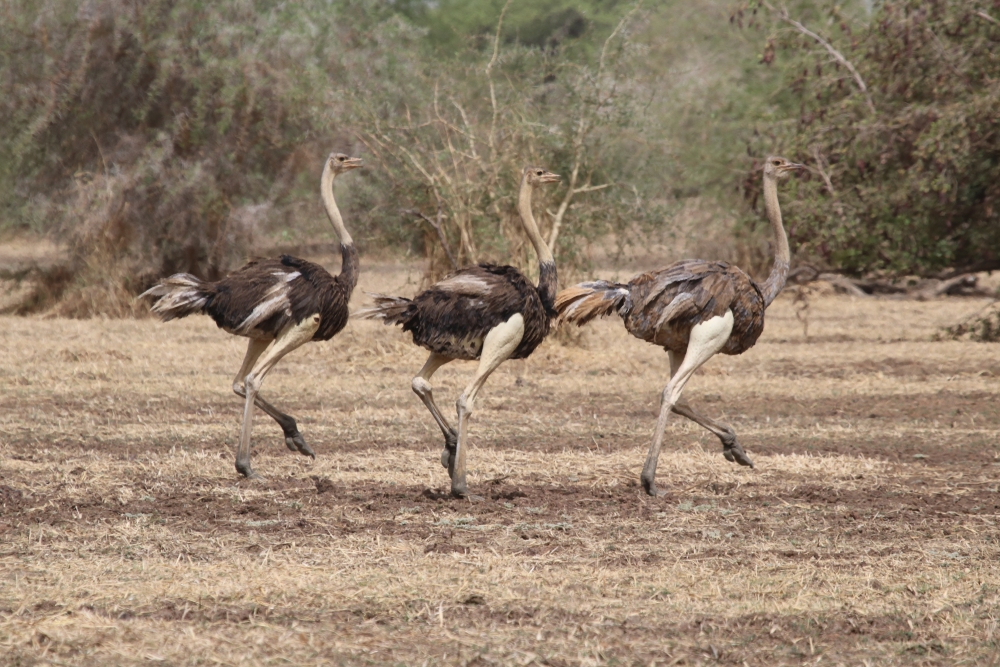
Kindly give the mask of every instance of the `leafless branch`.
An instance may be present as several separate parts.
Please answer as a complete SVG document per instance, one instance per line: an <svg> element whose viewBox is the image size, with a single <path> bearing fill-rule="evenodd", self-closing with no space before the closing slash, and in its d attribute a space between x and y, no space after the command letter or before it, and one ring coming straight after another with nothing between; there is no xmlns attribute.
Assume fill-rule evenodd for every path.
<svg viewBox="0 0 1000 667"><path fill-rule="evenodd" d="M512 0L507 0L501 12L498 22L494 43L494 47L492 57L485 70L489 85L492 110L492 116L491 127L488 139L488 145L491 150L491 157L495 147L495 137L496 125L499 112L497 107L494 84L491 76L491 72L498 58L500 33L504 16Z"/></svg>
<svg viewBox="0 0 1000 667"><path fill-rule="evenodd" d="M763 0L763 5L768 9L778 15L781 20L790 25L802 34L812 39L825 48L832 57L849 71L866 100L870 112L874 115L876 110L870 94L864 81L851 62L845 57L826 40L807 28L801 23L791 18L788 14L786 9L777 9L766 0Z"/></svg>
<svg viewBox="0 0 1000 667"><path fill-rule="evenodd" d="M472 157L478 162L480 158L476 151L474 133L464 109L453 97L449 99L459 112L467 131L462 132L468 139Z"/></svg>
<svg viewBox="0 0 1000 667"><path fill-rule="evenodd" d="M642 4L643 0L639 0L635 6L620 20L618 24L612 32L606 39L603 46L599 62L598 74L600 75L603 72L605 60L608 47L612 40L622 29L635 12L639 10Z"/></svg>
<svg viewBox="0 0 1000 667"><path fill-rule="evenodd" d="M975 11L974 14L987 21L991 22L995 24L1000 25L1000 21L994 18L983 11Z"/></svg>
<svg viewBox="0 0 1000 667"><path fill-rule="evenodd" d="M842 204L840 201L831 179L826 169L825 164L822 154L818 146L814 145L812 148L812 153L817 166L816 168L823 180L827 188L834 200L834 208L839 217L843 220L845 216Z"/></svg>
<svg viewBox="0 0 1000 667"><path fill-rule="evenodd" d="M437 197L437 203L438 207L437 214L437 221L433 220L423 213L419 211L410 209L401 209L401 213L417 217L427 222L436 231L441 245L445 252L453 270L458 270L458 265L454 256L449 246L442 227L443 217L443 206L440 197Z"/></svg>
<svg viewBox="0 0 1000 667"><path fill-rule="evenodd" d="M611 183L605 183L605 184L594 186L585 186L580 188L576 188L574 191L575 194L590 192L604 189L611 186Z"/></svg>
<svg viewBox="0 0 1000 667"><path fill-rule="evenodd" d="M643 0L639 0L633 8L623 16L604 43L599 61L598 71L594 81L596 105L582 104L573 139L573 160L566 192L553 217L552 227L549 235L548 244L553 253L555 253L555 245L566 213L573 198L577 194L603 189L609 185L590 186L589 182L582 188L576 187L580 169L583 163L583 151L586 138L593 126L588 117L597 114L606 101L613 96L613 85L609 95L602 97L601 90L604 69L608 48L614 38L620 33L631 18L642 6Z"/></svg>

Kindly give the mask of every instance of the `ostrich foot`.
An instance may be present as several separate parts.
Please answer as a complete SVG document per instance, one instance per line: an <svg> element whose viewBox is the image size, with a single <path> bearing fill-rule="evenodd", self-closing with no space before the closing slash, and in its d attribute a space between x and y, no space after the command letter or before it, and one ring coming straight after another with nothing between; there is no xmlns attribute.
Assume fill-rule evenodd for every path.
<svg viewBox="0 0 1000 667"><path fill-rule="evenodd" d="M452 469L455 453L455 448L446 446L441 455L441 462L442 466L450 471Z"/></svg>
<svg viewBox="0 0 1000 667"><path fill-rule="evenodd" d="M734 462L754 469L754 464L745 452L739 442L734 438L732 442L723 444L723 455L727 461Z"/></svg>
<svg viewBox="0 0 1000 667"><path fill-rule="evenodd" d="M250 462L244 463L238 461L236 464L237 471L247 479L262 479L257 473L253 471L249 463Z"/></svg>
<svg viewBox="0 0 1000 667"><path fill-rule="evenodd" d="M453 478L451 486L451 495L457 498L465 498L469 497L465 476L463 473L460 478Z"/></svg>
<svg viewBox="0 0 1000 667"><path fill-rule="evenodd" d="M657 488L653 477L647 477L643 475L641 478L642 487L646 494L655 497L661 497L667 495L668 492Z"/></svg>
<svg viewBox="0 0 1000 667"><path fill-rule="evenodd" d="M285 433L285 443L289 450L300 453L306 456L312 457L314 459L316 458L315 454L311 448L306 443L302 435L296 430L290 433L288 432Z"/></svg>

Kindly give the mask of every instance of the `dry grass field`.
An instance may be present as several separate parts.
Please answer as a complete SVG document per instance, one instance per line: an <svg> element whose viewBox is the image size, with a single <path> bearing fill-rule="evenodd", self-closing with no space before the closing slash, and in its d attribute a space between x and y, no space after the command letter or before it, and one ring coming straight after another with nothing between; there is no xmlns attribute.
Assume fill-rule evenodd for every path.
<svg viewBox="0 0 1000 667"><path fill-rule="evenodd" d="M615 319L595 324L570 346L549 340L530 360L503 366L488 383L473 422L469 484L480 500L451 500L440 459L440 433L408 384L425 357L399 331L357 321L335 340L296 351L265 381L263 394L294 415L319 457L314 461L286 451L277 425L259 413L254 426L254 467L264 479L241 481L232 465L242 407L229 388L245 346L200 317L177 322L2 318L0 342L0 663L12 665L253 664L344 665L1000 665L1000 494L1000 345L930 341L934 331L981 306L976 300L903 301L858 299L828 294L811 299L807 341L789 292L768 310L767 329L757 347L741 357L716 357L688 384L690 401L733 425L758 467L749 471L725 462L717 439L677 417L670 424L658 480L671 493L655 500L640 494L638 479L668 367L664 352L629 337ZM435 376L438 401L449 414L474 366L456 362ZM367 265L362 287L414 292L405 272Z"/></svg>

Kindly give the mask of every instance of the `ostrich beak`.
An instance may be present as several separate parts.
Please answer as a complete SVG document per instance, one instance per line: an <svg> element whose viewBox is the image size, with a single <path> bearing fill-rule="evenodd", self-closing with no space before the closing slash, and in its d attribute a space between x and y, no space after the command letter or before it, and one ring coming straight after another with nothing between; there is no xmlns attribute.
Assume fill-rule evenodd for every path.
<svg viewBox="0 0 1000 667"><path fill-rule="evenodd" d="M354 157L349 157L346 161L342 163L344 169L354 169L363 167L364 163L362 158Z"/></svg>
<svg viewBox="0 0 1000 667"><path fill-rule="evenodd" d="M804 165L796 163L787 163L777 168L776 171L775 176L782 179L792 174L807 169Z"/></svg>
<svg viewBox="0 0 1000 667"><path fill-rule="evenodd" d="M540 177L540 183L548 183L559 182L561 178L558 174L548 172Z"/></svg>

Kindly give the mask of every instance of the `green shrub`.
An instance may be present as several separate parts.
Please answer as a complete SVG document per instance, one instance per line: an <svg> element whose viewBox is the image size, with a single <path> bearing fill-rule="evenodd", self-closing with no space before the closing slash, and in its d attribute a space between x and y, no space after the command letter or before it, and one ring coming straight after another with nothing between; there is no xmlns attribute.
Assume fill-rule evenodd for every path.
<svg viewBox="0 0 1000 667"><path fill-rule="evenodd" d="M867 23L844 15L838 5L785 18L779 10L758 9L755 20L766 22L770 29L761 58L766 62L785 60L787 89L781 94L792 96L795 112L772 124L749 142L750 153L762 156L775 149L811 167L811 175L790 186L787 207L793 245L815 261L850 273L931 274L950 268L962 271L1000 268L1000 74L996 53L1000 42L1000 0L972 4L965 0L888 0L879 4ZM799 19L844 57L842 61L790 21ZM758 197L758 178L748 178L744 189L750 201ZM850 72L847 63L856 67L857 77Z"/></svg>

